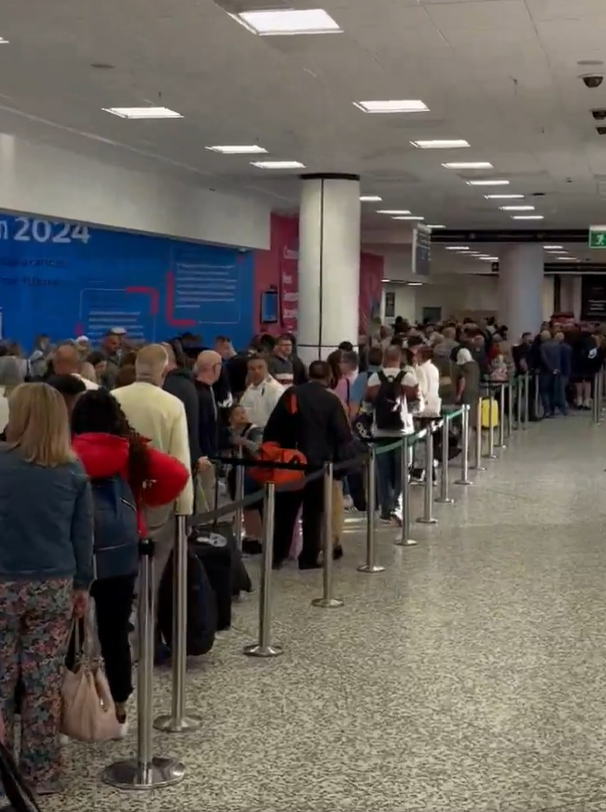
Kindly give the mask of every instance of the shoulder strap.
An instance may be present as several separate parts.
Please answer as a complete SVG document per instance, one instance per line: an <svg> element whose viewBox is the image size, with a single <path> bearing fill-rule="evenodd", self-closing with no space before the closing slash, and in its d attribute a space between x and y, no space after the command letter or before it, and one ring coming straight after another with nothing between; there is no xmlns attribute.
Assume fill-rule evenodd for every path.
<svg viewBox="0 0 606 812"><path fill-rule="evenodd" d="M393 383L397 384L401 384L405 376L405 371L401 370L395 378L394 377Z"/></svg>
<svg viewBox="0 0 606 812"><path fill-rule="evenodd" d="M377 374L381 383L385 383L389 380L385 374L381 368L380 370L378 370Z"/></svg>

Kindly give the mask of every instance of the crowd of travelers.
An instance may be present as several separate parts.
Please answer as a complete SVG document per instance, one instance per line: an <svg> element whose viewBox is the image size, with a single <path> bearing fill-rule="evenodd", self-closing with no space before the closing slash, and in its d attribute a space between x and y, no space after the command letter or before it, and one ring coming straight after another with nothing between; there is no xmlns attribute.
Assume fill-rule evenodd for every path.
<svg viewBox="0 0 606 812"><path fill-rule="evenodd" d="M545 417L591 407L592 381L605 362L605 345L601 332L577 325L544 324L536 335L528 333L511 341L506 327L493 320L414 324L400 318L353 343L345 341L326 358L305 365L298 356L295 335L256 335L245 349L235 350L228 336L219 336L206 348L198 336L186 333L165 343L137 345L119 328L109 331L95 347L85 336L52 345L47 336L39 336L29 355L10 342L0 345L0 712L7 742L13 746L16 712L21 718L19 761L23 775L39 795L62 791L61 688L73 624L88 615L89 597L95 599L94 621L116 717L116 738L126 735L128 701L132 692L131 615L136 599L139 539L147 535L155 540L156 591L174 546L174 514L188 516L213 509L221 482L234 499L235 471L224 460L240 452L254 459L263 443L301 451L312 471L328 460L352 463L334 478L331 522L334 559L341 558L344 510L366 510L366 495L359 460L365 440L385 445L415 428L415 419L439 414L442 405L477 404L485 381L503 382L531 371L538 384ZM322 565L323 482L318 477L302 487L276 495L273 565L279 570L294 554L302 571ZM379 522L400 523L401 461L397 450L377 456ZM255 505L244 511L244 553L261 553L261 509ZM260 489L248 470L244 479L245 495ZM413 459L411 477L434 476Z"/></svg>

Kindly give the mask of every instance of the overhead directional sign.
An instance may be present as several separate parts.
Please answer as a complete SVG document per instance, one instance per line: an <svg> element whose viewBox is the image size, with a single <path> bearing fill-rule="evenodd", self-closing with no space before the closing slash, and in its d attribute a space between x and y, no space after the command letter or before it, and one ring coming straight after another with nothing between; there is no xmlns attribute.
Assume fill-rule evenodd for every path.
<svg viewBox="0 0 606 812"><path fill-rule="evenodd" d="M606 225L596 225L594 226L590 226L589 233L589 247L593 249L606 249Z"/></svg>
<svg viewBox="0 0 606 812"><path fill-rule="evenodd" d="M432 233L432 244L461 244L466 245L470 243L535 243L539 242L546 243L587 243L588 233L587 229L538 229L470 230L450 230L446 229Z"/></svg>

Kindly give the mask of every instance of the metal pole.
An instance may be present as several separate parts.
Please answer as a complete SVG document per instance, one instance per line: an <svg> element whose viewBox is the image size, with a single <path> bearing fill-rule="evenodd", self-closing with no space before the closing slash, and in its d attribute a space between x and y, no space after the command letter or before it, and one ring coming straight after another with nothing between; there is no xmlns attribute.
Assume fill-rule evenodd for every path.
<svg viewBox="0 0 606 812"><path fill-rule="evenodd" d="M186 516L176 515L176 539L173 555L173 622L171 651L172 657L172 703L170 715L162 715L155 720L154 728L166 732L175 733L198 729L202 723L200 718L187 712L185 704L185 690L187 655L187 538Z"/></svg>
<svg viewBox="0 0 606 812"><path fill-rule="evenodd" d="M523 419L523 423L522 427L524 430L527 429L529 420L529 413L530 391L530 383L531 377L529 372L526 372L524 376L524 400ZM538 417L537 413L534 417Z"/></svg>
<svg viewBox="0 0 606 812"><path fill-rule="evenodd" d="M375 512L376 490L376 449L374 445L369 445L369 451L367 477L367 528L366 563L358 567L358 571L371 574L384 571L385 568L375 563Z"/></svg>
<svg viewBox="0 0 606 812"><path fill-rule="evenodd" d="M593 412L593 422L598 425L601 421L601 376L599 373L594 376L593 389L593 398L592 402Z"/></svg>
<svg viewBox="0 0 606 812"><path fill-rule="evenodd" d="M515 426L516 429L522 429L522 408L523 402L522 385L523 377L520 375L518 375L515 380L516 384L516 400L517 422Z"/></svg>
<svg viewBox="0 0 606 812"><path fill-rule="evenodd" d="M423 516L418 518L417 522L423 524L437 524L437 520L433 516L433 463L434 451L433 436L432 429L435 427L429 424L427 428L425 451L425 465L426 473L424 486L424 511Z"/></svg>
<svg viewBox="0 0 606 812"><path fill-rule="evenodd" d="M401 496L402 512L401 521L402 519L401 533L394 543L399 546L414 546L418 543L410 537L410 476L409 472L410 458L410 446L408 434L403 436L401 451L401 475L402 491Z"/></svg>
<svg viewBox="0 0 606 812"><path fill-rule="evenodd" d="M497 447L502 448L506 448L505 441L505 384L500 384L499 401L499 434Z"/></svg>
<svg viewBox="0 0 606 812"><path fill-rule="evenodd" d="M324 608L337 608L344 605L344 600L333 597L332 590L333 549L332 528L333 475L333 462L326 462L324 468L323 489L324 493L323 518L323 597L311 600L312 605Z"/></svg>
<svg viewBox="0 0 606 812"><path fill-rule="evenodd" d="M445 414L442 427L442 442L441 465L440 488L440 495L435 501L441 504L454 504L454 499L449 497L449 418Z"/></svg>
<svg viewBox="0 0 606 812"><path fill-rule="evenodd" d="M476 432L475 441L475 465L472 466L474 470L481 471L487 471L486 467L482 465L482 399L481 396L478 400L476 410L476 426L475 430Z"/></svg>
<svg viewBox="0 0 606 812"><path fill-rule="evenodd" d="M153 570L154 542L149 539L143 539L140 544L139 593L138 618L139 648L140 657L137 674L137 755L133 758L116 762L105 769L102 775L103 782L119 789L129 790L155 789L177 784L185 777L185 768L183 764L172 759L164 757L153 757L152 752L152 717L155 598Z"/></svg>
<svg viewBox="0 0 606 812"><path fill-rule="evenodd" d="M508 405L507 438L511 437L513 429L514 419L514 385L513 380L515 379L510 379L508 386Z"/></svg>
<svg viewBox="0 0 606 812"><path fill-rule="evenodd" d="M461 475L460 479L456 480L454 484L463 485L468 485L472 484L469 478L469 456L470 434L470 406L465 403L462 407L462 443L461 468Z"/></svg>
<svg viewBox="0 0 606 812"><path fill-rule="evenodd" d="M235 500L236 504L240 503L244 497L244 490L245 470L244 466L237 464L235 467ZM236 546L239 551L242 551L243 535L243 507L238 505L235 511L234 526ZM242 460L243 450L240 446L237 450L237 456L238 460Z"/></svg>
<svg viewBox="0 0 606 812"><path fill-rule="evenodd" d="M275 514L275 482L265 483L264 490L263 523L263 545L259 608L259 641L244 648L244 654L255 657L268 658L281 655L283 651L282 646L271 645L271 580L273 560L273 545Z"/></svg>
<svg viewBox="0 0 606 812"><path fill-rule="evenodd" d="M534 377L535 385L534 397L535 411L535 417L539 417L539 411L541 403L540 398L540 386L539 375L535 373Z"/></svg>
<svg viewBox="0 0 606 812"><path fill-rule="evenodd" d="M492 390L490 386L488 388L489 424L488 430L489 434L488 441L489 439L488 453L485 457L492 460L497 459L497 457L494 452L494 412L493 407L494 403L492 395Z"/></svg>

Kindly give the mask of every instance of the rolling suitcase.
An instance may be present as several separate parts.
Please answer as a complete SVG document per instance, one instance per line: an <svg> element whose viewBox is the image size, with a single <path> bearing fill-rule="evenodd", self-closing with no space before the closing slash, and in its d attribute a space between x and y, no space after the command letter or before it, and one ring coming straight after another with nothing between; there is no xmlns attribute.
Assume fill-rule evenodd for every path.
<svg viewBox="0 0 606 812"><path fill-rule="evenodd" d="M232 584L232 556L225 539L222 535L211 533L200 534L194 531L190 536L190 548L195 555L202 564L207 574L215 599L217 614L217 630L221 631L230 628L231 624Z"/></svg>

